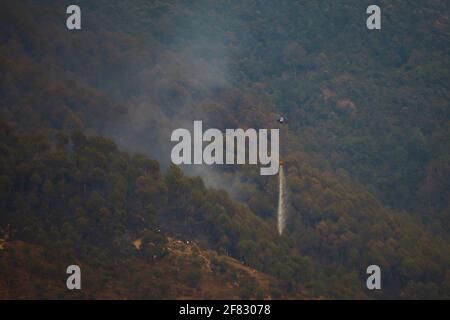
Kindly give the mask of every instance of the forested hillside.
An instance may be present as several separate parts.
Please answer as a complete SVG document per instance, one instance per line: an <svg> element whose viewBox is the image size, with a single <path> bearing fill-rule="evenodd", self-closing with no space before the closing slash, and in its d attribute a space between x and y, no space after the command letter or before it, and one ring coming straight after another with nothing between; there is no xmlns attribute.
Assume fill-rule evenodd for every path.
<svg viewBox="0 0 450 320"><path fill-rule="evenodd" d="M91 274L105 274L104 282L97 282L84 298L210 298L219 297L263 298L450 298L449 113L449 5L446 0L420 1L378 1L383 13L383 29L375 32L365 29L367 1L146 1L77 1L83 12L83 30L69 32L65 26L67 1L7 1L2 1L0 13L0 238L7 238L4 250L0 250L0 297L26 297L16 287L34 286L34 296L72 298L64 289L64 262L83 261ZM284 114L288 123L281 127L281 154L286 164L289 195L288 228L281 238L276 231L277 177L260 176L255 166L241 166L180 168L170 164L170 134L173 129L192 126L192 120L203 120L205 128L275 128L278 114ZM161 273L175 259L168 249L175 239L198 243L185 267ZM377 291L366 290L366 268L373 263L382 267L384 289ZM16 265L39 265L37 270L22 270L33 275L28 285L11 281L9 271ZM233 264L263 273L261 277L237 279L221 259L233 259ZM212 275L195 260L207 253L214 257ZM118 276L127 268L152 275L139 278ZM202 275L218 281L215 285L195 286ZM220 283L228 289L214 297L210 289ZM108 286L115 287L120 294L105 297ZM142 249L132 248L132 241L142 238ZM46 289L44 278L60 288ZM37 264L44 253L46 263Z"/></svg>

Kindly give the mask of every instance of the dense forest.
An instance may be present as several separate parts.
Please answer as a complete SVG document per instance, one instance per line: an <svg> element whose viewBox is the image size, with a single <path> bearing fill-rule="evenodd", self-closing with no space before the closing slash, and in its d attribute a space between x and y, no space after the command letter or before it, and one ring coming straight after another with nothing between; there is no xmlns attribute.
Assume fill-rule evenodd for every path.
<svg viewBox="0 0 450 320"><path fill-rule="evenodd" d="M233 1L117 1L113 0L77 1L82 10L82 31L68 31L65 25L67 1L2 1L0 7L0 238L5 239L0 251L0 298L225 298L425 299L450 299L450 193L449 23L449 3L444 0L420 1L378 1L383 13L382 31L370 31L365 26L367 1ZM288 120L281 130L281 153L285 162L289 194L288 228L281 238L276 229L277 177L260 176L256 166L178 167L170 164L171 130L192 125L192 120L203 120L206 128L273 128L280 113ZM87 271L87 288L80 293L65 290L65 267L77 261ZM368 291L366 287L366 268L373 263L382 268L383 290ZM174 249L177 241L189 247L187 258Z"/></svg>

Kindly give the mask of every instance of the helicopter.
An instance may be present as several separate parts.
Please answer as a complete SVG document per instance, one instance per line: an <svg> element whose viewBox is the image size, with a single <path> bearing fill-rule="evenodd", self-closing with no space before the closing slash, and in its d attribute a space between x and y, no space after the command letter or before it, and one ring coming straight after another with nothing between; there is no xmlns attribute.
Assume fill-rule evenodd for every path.
<svg viewBox="0 0 450 320"><path fill-rule="evenodd" d="M281 123L279 124L284 124L286 122L286 118L285 117L281 115L281 116L278 117L277 122Z"/></svg>

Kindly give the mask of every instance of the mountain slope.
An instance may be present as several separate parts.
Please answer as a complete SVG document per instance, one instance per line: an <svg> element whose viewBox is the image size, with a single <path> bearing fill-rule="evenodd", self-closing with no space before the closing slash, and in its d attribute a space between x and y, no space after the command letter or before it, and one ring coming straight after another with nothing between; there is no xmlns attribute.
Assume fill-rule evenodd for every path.
<svg viewBox="0 0 450 320"><path fill-rule="evenodd" d="M448 127L448 26L445 15L449 8L447 1L383 2L383 32L369 34L364 27L365 7L364 2L230 1L221 3L174 1L138 1L125 5L120 1L79 1L84 16L82 32L68 32L64 25L65 3L51 1L5 1L0 16L0 113L2 118L0 231L11 230L12 241L30 242L49 251L66 249L73 259L105 251L123 263L131 253L123 250L145 230L161 229L164 234L182 240L197 241L201 246L231 257L278 279L282 296L289 296L305 285L310 297L347 298L446 298L450 295L449 248ZM275 214L278 188L276 177L261 177L254 167L200 168L178 168L169 165L171 130L192 125L193 120L203 119L205 127L226 128L272 128L281 112L288 120L281 130L282 154L286 164L290 204L287 231L281 239L276 233ZM365 288L366 269L370 263L382 266L383 292L370 292Z"/></svg>

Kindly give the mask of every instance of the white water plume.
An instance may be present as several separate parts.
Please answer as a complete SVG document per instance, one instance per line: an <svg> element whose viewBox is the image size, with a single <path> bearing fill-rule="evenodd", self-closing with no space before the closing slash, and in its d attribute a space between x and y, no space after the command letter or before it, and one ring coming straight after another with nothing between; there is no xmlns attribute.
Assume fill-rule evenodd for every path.
<svg viewBox="0 0 450 320"><path fill-rule="evenodd" d="M280 165L279 172L279 193L278 208L277 215L278 229L279 235L282 235L285 228L286 220L286 204L287 200L286 183L285 178L284 169L282 165Z"/></svg>

